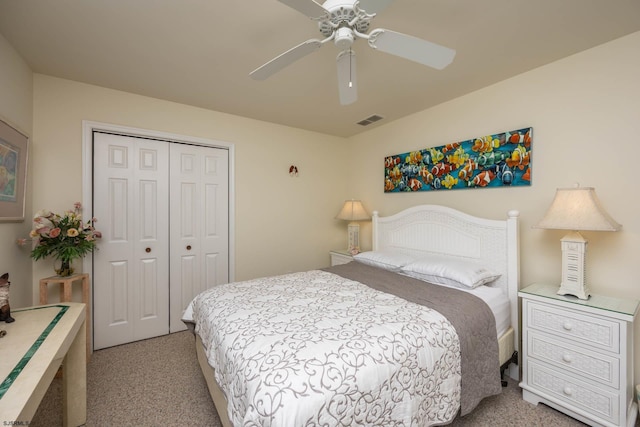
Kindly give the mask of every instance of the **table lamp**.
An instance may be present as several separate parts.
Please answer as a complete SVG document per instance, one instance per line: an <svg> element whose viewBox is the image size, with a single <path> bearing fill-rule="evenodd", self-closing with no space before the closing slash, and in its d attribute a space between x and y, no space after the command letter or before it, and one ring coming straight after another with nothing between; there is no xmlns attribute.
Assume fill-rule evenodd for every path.
<svg viewBox="0 0 640 427"><path fill-rule="evenodd" d="M617 231L622 227L606 212L596 195L593 187L580 187L576 184L574 188L559 188L551 205L544 217L534 228L572 230L561 239L562 257L562 282L557 293L561 295L574 295L581 299L589 299L590 293L586 283L585 270L586 249L587 241L578 231Z"/></svg>
<svg viewBox="0 0 640 427"><path fill-rule="evenodd" d="M359 245L359 233L360 225L356 222L370 219L370 215L365 210L360 200L352 200L354 199L345 201L345 202L342 208L336 217L338 219L350 221L348 225L348 251L353 254L359 253L360 250Z"/></svg>

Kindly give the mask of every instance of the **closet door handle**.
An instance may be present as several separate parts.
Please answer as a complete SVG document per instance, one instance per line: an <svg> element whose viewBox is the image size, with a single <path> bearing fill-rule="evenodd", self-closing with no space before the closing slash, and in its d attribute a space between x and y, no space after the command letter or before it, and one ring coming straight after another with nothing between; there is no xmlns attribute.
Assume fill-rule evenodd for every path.
<svg viewBox="0 0 640 427"><path fill-rule="evenodd" d="M151 252L151 248L147 247L145 250L146 253L150 253Z"/></svg>
<svg viewBox="0 0 640 427"><path fill-rule="evenodd" d="M191 250L192 249L191 245L187 245L186 248L187 250Z"/></svg>

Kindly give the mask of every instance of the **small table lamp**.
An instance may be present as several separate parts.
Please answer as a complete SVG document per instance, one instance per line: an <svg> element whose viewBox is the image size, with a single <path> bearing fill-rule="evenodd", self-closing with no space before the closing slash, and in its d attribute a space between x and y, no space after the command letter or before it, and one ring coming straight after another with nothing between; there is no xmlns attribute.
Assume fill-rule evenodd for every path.
<svg viewBox="0 0 640 427"><path fill-rule="evenodd" d="M561 285L557 293L561 295L571 294L581 299L589 299L590 293L585 281L585 261L587 240L577 231L617 231L622 227L605 211L595 193L595 189L588 187L581 187L577 186L573 188L559 188L551 205L544 218L533 228L573 230L561 239L562 255L562 280Z"/></svg>
<svg viewBox="0 0 640 427"><path fill-rule="evenodd" d="M345 201L345 202L341 210L335 218L338 219L350 221L348 225L348 251L353 254L358 253L360 249L359 246L359 224L355 221L369 220L370 216L364 208L360 200L352 200Z"/></svg>

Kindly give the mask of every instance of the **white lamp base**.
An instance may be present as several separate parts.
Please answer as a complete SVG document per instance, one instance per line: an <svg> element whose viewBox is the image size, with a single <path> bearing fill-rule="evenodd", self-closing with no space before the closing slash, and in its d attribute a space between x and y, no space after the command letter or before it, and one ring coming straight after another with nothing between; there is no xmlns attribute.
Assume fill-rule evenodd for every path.
<svg viewBox="0 0 640 427"><path fill-rule="evenodd" d="M572 232L561 238L562 256L562 280L561 285L557 293L561 295L572 295L585 300L589 298L590 292L586 284L585 276L586 264L585 266L587 240L578 232Z"/></svg>
<svg viewBox="0 0 640 427"><path fill-rule="evenodd" d="M581 288L571 285L567 285L562 283L556 294L563 295L573 295L579 298L579 299L588 300L590 296L590 290L584 284Z"/></svg>
<svg viewBox="0 0 640 427"><path fill-rule="evenodd" d="M359 237L360 225L356 222L350 222L348 225L348 242L347 246L348 250L351 254L356 254L360 252L359 241Z"/></svg>

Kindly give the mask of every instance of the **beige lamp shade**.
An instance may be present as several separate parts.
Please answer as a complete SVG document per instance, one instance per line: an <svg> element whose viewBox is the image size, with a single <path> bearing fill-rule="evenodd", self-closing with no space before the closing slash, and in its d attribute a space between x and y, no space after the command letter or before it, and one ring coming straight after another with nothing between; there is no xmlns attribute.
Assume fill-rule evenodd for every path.
<svg viewBox="0 0 640 427"><path fill-rule="evenodd" d="M363 206L361 200L346 200L341 210L336 217L336 219L351 221L359 221L366 220L370 219L370 215L366 211Z"/></svg>
<svg viewBox="0 0 640 427"><path fill-rule="evenodd" d="M614 220L606 211L601 204L593 188L589 187L576 187L572 188L559 188L551 205L544 217L534 228L594 231L618 231L622 226Z"/></svg>

